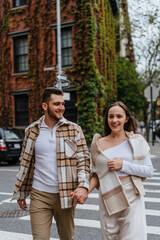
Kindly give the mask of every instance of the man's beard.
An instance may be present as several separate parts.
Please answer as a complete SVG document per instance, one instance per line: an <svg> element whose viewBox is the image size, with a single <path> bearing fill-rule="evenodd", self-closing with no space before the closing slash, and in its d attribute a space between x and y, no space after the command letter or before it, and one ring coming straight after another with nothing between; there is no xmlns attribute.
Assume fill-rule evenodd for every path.
<svg viewBox="0 0 160 240"><path fill-rule="evenodd" d="M47 114L48 112L49 117L53 119L54 120L59 121L59 118L57 117L56 116L53 112L52 114L52 110L51 112L50 108L48 104Z"/></svg>

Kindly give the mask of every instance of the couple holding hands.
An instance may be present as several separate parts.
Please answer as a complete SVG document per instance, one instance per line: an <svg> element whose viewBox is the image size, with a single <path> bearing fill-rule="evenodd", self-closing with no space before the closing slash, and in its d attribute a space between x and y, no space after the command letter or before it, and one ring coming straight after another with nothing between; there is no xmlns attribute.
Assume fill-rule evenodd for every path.
<svg viewBox="0 0 160 240"><path fill-rule="evenodd" d="M148 177L152 177L153 173L153 168L150 156L150 150L148 144L142 136L136 133L136 124L127 107L123 102L115 102L107 109L104 121L104 137L101 137L98 133L94 135L91 146L92 171L90 175L90 157L84 136L81 128L76 124L65 119L63 115L65 109L63 95L63 91L52 88L48 88L44 90L42 97L42 107L45 114L37 121L29 125L26 130L20 160L20 168L15 186L13 199L17 199L19 205L24 211L27 207L25 199L30 195L30 214L33 240L49 240L53 215L55 219L60 240L74 240L74 216L76 204L84 204L89 194L93 189L97 188L99 192L99 208L102 233L104 240L147 240L145 209L143 196L144 192L143 181Z"/></svg>

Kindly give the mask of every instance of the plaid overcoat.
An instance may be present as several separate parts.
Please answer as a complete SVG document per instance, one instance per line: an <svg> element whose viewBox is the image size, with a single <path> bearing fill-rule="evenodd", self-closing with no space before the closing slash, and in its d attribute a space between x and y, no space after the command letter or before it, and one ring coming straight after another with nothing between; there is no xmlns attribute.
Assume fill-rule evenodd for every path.
<svg viewBox="0 0 160 240"><path fill-rule="evenodd" d="M70 197L70 193L78 187L84 187L89 189L90 160L90 158L87 145L81 128L75 123L68 121L63 117L64 121L58 125L56 132L57 161L57 166L59 185L59 191L61 204L61 208L69 208L75 205L75 201ZM25 137L23 143L22 150L20 158L20 167L19 172L17 175L17 179L14 190L14 194L12 199L24 199L29 196L32 187L34 170L35 156L34 145L35 147L35 142L39 134L40 128L41 123L44 117L43 115L39 120L35 122L28 126L25 133Z"/></svg>

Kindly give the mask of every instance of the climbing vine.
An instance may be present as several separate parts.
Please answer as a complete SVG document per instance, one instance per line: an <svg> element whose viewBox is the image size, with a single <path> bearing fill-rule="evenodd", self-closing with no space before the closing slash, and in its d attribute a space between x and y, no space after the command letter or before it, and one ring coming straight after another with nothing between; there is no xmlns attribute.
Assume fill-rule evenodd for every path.
<svg viewBox="0 0 160 240"><path fill-rule="evenodd" d="M11 96L9 96L9 83L8 79L10 79L11 58L10 53L10 46L6 47L6 43L8 39L8 25L10 13L9 8L10 10L10 6L9 1L5 0L7 1L3 1L2 5L4 10L2 18L0 20L0 40L1 38L0 45L0 124L4 126L6 125L11 126L12 124L13 113L12 112L12 105Z"/></svg>
<svg viewBox="0 0 160 240"><path fill-rule="evenodd" d="M62 22L74 20L73 33L74 38L73 59L73 68L67 69L67 74L72 83L77 85L78 102L77 103L79 122L84 131L88 143L90 143L94 133L99 132L103 135L103 116L104 110L109 102L114 100L116 96L116 62L115 39L115 35L114 18L111 9L109 0L65 0L61 1ZM19 75L15 77L15 87L20 81L24 81L32 88L29 94L30 104L30 118L35 121L42 113L40 100L40 96L44 88L49 86L53 86L57 69L53 71L44 72L44 65L53 65L53 60L56 56L53 45L54 36L50 24L56 23L56 5L55 1L27 0L27 7L10 11L9 1L4 1L5 9L3 20L3 30L0 30L0 35L5 32L7 37L8 25L8 19L17 18L21 20L25 25L25 29L29 29L28 42L28 71L27 75L21 76ZM0 52L0 81L1 91L5 92L2 87L7 85L2 83L6 70L11 78L11 73L6 68L4 71L5 52ZM5 101L4 96L0 98L0 103L2 106ZM6 50L9 52L9 48ZM11 115L9 112L6 113Z"/></svg>
<svg viewBox="0 0 160 240"><path fill-rule="evenodd" d="M30 26L30 30L28 42L29 67L29 79L32 91L30 93L30 111L31 117L33 121L40 117L42 115L41 100L41 95L44 88L48 86L53 86L53 81L55 74L54 72L44 72L44 68L45 64L52 65L52 54L53 50L52 34L51 27L50 29L51 18L53 18L53 11L54 3L51 1L44 1L38 0L34 1L30 0L28 2L27 20L27 24ZM32 13L32 17L31 14L29 14Z"/></svg>
<svg viewBox="0 0 160 240"><path fill-rule="evenodd" d="M76 54L74 58L74 68L70 71L73 75L77 82L78 103L77 103L79 114L79 123L83 129L88 143L90 143L94 133L98 132L103 133L103 112L109 102L116 98L116 66L115 37L114 20L110 6L109 1L105 0L101 1L84 1L77 1L77 6L74 12L75 16L75 24L74 43L76 50ZM96 60L95 54L98 58Z"/></svg>

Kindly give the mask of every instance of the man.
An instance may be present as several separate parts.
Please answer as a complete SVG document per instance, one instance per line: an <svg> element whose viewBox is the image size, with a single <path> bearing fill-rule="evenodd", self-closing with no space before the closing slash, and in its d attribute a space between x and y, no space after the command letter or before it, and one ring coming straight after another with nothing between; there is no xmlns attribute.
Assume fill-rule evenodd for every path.
<svg viewBox="0 0 160 240"><path fill-rule="evenodd" d="M85 139L81 128L76 124L66 120L63 116L65 109L63 95L63 91L53 88L48 88L44 90L42 98L42 105L45 115L43 116L37 121L29 125L26 130L20 160L20 169L17 176L17 180L14 191L13 199L17 199L19 205L24 211L27 207L25 199L31 192L30 201L30 214L33 239L36 240L50 240L50 231L53 215L55 219L60 240L70 240L74 239L74 216L76 201L73 197L74 193L79 196L77 202L83 204L88 195L89 181L89 167L90 163L89 154Z"/></svg>

